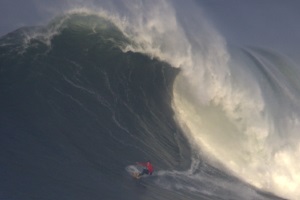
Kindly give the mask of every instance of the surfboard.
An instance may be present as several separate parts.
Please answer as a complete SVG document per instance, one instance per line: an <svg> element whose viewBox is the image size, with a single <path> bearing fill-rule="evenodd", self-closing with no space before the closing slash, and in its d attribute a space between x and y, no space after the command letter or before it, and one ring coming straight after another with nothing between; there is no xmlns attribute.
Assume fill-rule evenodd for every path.
<svg viewBox="0 0 300 200"><path fill-rule="evenodd" d="M126 167L126 170L132 177L136 179L140 179L140 177L138 176L140 172L137 166L133 165L130 165Z"/></svg>

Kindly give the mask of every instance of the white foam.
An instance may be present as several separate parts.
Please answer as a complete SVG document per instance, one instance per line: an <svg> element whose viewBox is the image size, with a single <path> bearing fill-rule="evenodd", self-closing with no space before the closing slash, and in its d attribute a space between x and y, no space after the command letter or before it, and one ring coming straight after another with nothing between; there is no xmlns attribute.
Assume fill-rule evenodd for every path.
<svg viewBox="0 0 300 200"><path fill-rule="evenodd" d="M256 76L248 70L246 66L242 66L246 77L236 78L237 71L231 71L232 77L229 82L224 82L220 93L214 91L215 96L211 95L210 102L204 104L193 93L199 93L206 95L206 90L204 93L195 86L187 85L188 77L181 75L177 77L174 89L174 108L177 119L187 134L195 148L199 148L223 163L227 169L235 174L247 182L259 188L287 198L297 199L300 195L298 188L300 188L299 174L300 168L297 164L300 157L299 148L299 137L296 130L299 130L299 114L294 113L298 110L290 110L291 101L287 98L288 105L283 104L279 108L275 102L279 99L275 94L270 93L269 88L261 85ZM266 96L273 101L266 103L266 97L263 91L272 96ZM280 120L276 119L279 117L273 113L279 114ZM291 113L293 117L289 120ZM278 120L279 124L275 124Z"/></svg>

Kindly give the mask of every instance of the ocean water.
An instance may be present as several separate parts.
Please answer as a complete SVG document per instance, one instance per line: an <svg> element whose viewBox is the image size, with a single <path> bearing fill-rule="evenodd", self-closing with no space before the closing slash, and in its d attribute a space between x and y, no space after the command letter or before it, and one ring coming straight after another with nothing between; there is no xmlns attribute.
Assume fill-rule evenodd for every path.
<svg viewBox="0 0 300 200"><path fill-rule="evenodd" d="M299 97L300 91L299 68L285 56L275 51L257 47L238 47L228 44L209 22L201 18L196 21L187 20L168 2L160 0L160 4L129 6L124 14L109 10L75 9L58 16L44 26L28 27L21 28L0 38L0 199L16 200L49 199L191 199L233 200L284 199L299 199L300 169L296 162L300 159L299 116ZM151 159L155 169L154 175L134 180L126 170L139 161L145 161Z"/></svg>

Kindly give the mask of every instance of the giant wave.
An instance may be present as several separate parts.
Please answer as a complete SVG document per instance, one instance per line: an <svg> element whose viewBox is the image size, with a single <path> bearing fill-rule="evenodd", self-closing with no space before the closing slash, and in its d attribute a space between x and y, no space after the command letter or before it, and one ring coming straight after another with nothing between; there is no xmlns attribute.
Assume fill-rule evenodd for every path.
<svg viewBox="0 0 300 200"><path fill-rule="evenodd" d="M252 47L242 49L227 46L225 41L208 22L200 19L194 29L173 10L171 5L166 3L148 10L141 6L142 12L130 12L134 16L123 18L103 11L75 10L55 19L45 27L22 28L1 38L0 42L1 114L1 187L0 196L9 199L100 199L280 199L274 194L287 198L297 199L299 170L295 164L300 154L297 134L299 106L298 101L300 83L297 79L298 70L285 57L268 50ZM151 159L157 169L155 175L136 183L127 175L124 167L142 159Z"/></svg>

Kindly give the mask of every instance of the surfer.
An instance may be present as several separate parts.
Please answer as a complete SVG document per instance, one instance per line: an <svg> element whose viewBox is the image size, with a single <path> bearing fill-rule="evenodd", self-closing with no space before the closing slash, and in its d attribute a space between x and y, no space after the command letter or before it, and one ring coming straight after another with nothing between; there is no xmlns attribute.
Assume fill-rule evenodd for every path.
<svg viewBox="0 0 300 200"><path fill-rule="evenodd" d="M135 164L140 165L145 167L143 170L138 176L139 177L145 174L150 175L152 175L153 171L153 167L150 161L146 161L148 162L138 162Z"/></svg>

